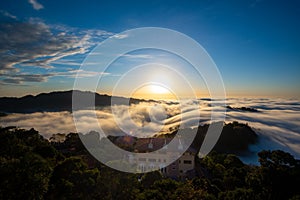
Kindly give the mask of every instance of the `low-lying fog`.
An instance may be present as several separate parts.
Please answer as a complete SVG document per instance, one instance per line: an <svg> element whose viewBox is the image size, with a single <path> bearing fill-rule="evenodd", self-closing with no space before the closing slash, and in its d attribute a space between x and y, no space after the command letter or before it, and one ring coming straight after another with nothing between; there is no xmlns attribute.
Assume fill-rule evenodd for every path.
<svg viewBox="0 0 300 200"><path fill-rule="evenodd" d="M66 133L79 131L82 132L88 132L94 130L98 130L98 123L100 124L103 131L108 134L118 135L122 131L118 127L121 125L123 131L129 134L141 137L151 136L156 133L167 133L171 131L183 121L184 126L179 127L193 126L197 124L200 109L200 117L201 123L210 123L211 113L211 100L200 100L200 103L196 101L186 101L180 105L176 104L159 103L147 103L133 104L130 106L114 106L113 113L109 107L100 108L96 111L97 119L95 119L93 110L81 110L76 112L77 120L77 131L75 127L72 113L66 111L62 112L41 112L26 114L11 114L1 118L0 126L15 126L28 129L33 127L40 132L40 134L47 138L51 137L54 133ZM300 102L296 100L274 99L242 99L232 98L227 100L226 104L234 108L247 107L257 109L258 112L252 112L239 109L227 109L226 118L226 122L238 121L249 124L260 137L258 144L251 146L252 156L241 158L246 162L254 163L256 159L256 152L265 149L281 149L289 152L297 158L300 158ZM216 108L217 113L224 110Z"/></svg>

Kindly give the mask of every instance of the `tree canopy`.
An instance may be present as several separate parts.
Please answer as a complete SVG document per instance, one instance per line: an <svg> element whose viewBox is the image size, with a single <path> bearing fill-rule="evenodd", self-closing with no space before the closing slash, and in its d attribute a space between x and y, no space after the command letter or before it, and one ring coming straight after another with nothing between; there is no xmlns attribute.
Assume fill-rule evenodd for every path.
<svg viewBox="0 0 300 200"><path fill-rule="evenodd" d="M300 181L300 162L288 153L280 150L270 151L262 151L258 154L260 166L245 165L235 154L223 154L216 151L201 159L196 159L196 164L198 175L191 179L183 181L177 181L162 176L159 171L143 174L129 174L116 171L96 161L84 148L77 134L73 133L66 136L66 140L62 143L50 142L42 137L33 129L27 130L11 127L7 128L0 128L0 199L141 199L237 199L299 199L300 195L299 187Z"/></svg>

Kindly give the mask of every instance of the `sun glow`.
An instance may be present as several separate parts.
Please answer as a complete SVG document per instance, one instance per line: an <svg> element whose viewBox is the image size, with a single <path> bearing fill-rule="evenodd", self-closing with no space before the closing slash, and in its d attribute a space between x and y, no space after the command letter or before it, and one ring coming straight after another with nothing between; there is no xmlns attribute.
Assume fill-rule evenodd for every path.
<svg viewBox="0 0 300 200"><path fill-rule="evenodd" d="M156 84L148 84L150 85L146 85L136 90L132 95L134 97L138 98L155 99L162 99L166 100L171 99L173 100L178 98L167 88Z"/></svg>
<svg viewBox="0 0 300 200"><path fill-rule="evenodd" d="M167 89L161 86L157 85L150 85L148 86L150 91L149 92L156 94L166 94L171 92Z"/></svg>

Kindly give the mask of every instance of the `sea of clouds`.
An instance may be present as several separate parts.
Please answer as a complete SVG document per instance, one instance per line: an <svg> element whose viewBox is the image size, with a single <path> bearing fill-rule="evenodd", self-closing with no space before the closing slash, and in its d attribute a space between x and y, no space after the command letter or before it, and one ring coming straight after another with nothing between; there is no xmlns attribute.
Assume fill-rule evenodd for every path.
<svg viewBox="0 0 300 200"><path fill-rule="evenodd" d="M98 131L100 126L103 132L108 135L121 135L125 133L140 137L148 137L158 133L162 134L171 132L176 126L182 128L197 126L199 118L202 124L211 123L211 113L212 109L222 116L224 108L212 106L214 102L208 99L203 99L198 101L184 101L180 104L163 102L157 103L153 102L149 103L145 102L129 106L121 105L116 105L112 107L99 108L95 111L91 110L82 110L76 111L76 127L74 123L73 113L65 111L63 112L41 112L26 114L15 113L1 118L0 126L15 126L28 129L33 127L40 132L40 134L49 139L53 134L62 133L78 132L87 133L94 130ZM242 157L243 161L254 164L257 159L256 153L265 149L280 149L289 152L297 158L300 158L300 103L298 100L286 99L263 99L245 98L241 99L235 98L231 98L226 100L226 104L234 108L241 107L250 107L258 110L258 112L251 112L234 109L227 109L225 121L228 123L234 121L248 123L259 136L259 141L257 144L250 146L250 156Z"/></svg>
<svg viewBox="0 0 300 200"><path fill-rule="evenodd" d="M226 116L226 122L237 121L245 123L248 123L259 136L259 142L256 144L251 146L249 150L253 152L252 156L241 158L246 162L254 162L257 158L256 153L262 150L271 150L280 149L289 152L297 158L300 159L300 103L298 100L290 99L244 99L228 99L227 104L233 107L241 107L243 106L257 109L260 112L251 112L235 111L228 110Z"/></svg>

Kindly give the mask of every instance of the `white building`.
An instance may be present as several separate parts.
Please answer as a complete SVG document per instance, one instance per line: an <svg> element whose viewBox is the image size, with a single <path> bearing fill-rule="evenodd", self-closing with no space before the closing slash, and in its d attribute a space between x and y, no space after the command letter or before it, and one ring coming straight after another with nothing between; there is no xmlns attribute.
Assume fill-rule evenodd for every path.
<svg viewBox="0 0 300 200"><path fill-rule="evenodd" d="M174 151L175 148L172 149L172 151L168 151L167 147L167 143L173 139L171 138L152 138L148 139L138 139L136 146L136 152L139 152L139 154L134 154L137 156L133 157L132 155L128 157L130 164L136 164L137 168L137 171L142 173L145 172L157 170L160 170L164 176L176 179L181 179L181 180L186 178L188 173L194 170L195 166L195 157L197 152L194 149L190 148L180 156L180 151ZM177 146L177 150L182 150L183 147L179 138L175 143ZM157 152L155 151L161 148L161 151ZM152 152L151 154L147 154L147 152Z"/></svg>

